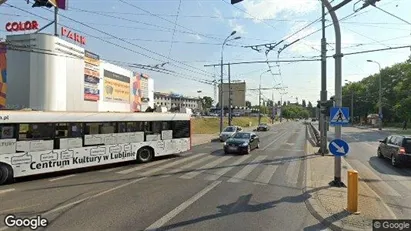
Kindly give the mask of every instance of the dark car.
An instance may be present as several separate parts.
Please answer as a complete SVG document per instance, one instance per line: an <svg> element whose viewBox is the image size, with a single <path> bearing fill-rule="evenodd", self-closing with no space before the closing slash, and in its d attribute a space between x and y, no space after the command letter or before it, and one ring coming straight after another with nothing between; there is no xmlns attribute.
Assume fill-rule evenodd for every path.
<svg viewBox="0 0 411 231"><path fill-rule="evenodd" d="M256 129L256 131L268 131L269 129L268 125L263 123L261 125L260 123Z"/></svg>
<svg viewBox="0 0 411 231"><path fill-rule="evenodd" d="M225 154L232 153L242 153L249 154L253 149L258 148L259 148L260 144L260 142L259 138L256 134L248 132L238 132L228 139L224 144L224 150Z"/></svg>
<svg viewBox="0 0 411 231"><path fill-rule="evenodd" d="M398 166L403 164L407 164L407 165L411 163L411 136L393 135L387 137L383 140L379 140L380 144L377 151L378 157L383 158L387 158L391 159L391 164L394 166Z"/></svg>

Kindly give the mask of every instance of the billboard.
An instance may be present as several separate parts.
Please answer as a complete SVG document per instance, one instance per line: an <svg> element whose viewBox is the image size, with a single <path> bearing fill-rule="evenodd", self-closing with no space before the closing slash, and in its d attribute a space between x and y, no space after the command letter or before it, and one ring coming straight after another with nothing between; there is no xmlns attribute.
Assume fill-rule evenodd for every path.
<svg viewBox="0 0 411 231"><path fill-rule="evenodd" d="M129 103L130 101L130 78L126 76L122 75L106 70L104 70L104 83L103 87L104 91L104 101L108 101L121 102Z"/></svg>
<svg viewBox="0 0 411 231"><path fill-rule="evenodd" d="M6 106L6 100L7 82L7 70L6 49L6 44L4 43L0 43L0 109L4 109Z"/></svg>
<svg viewBox="0 0 411 231"><path fill-rule="evenodd" d="M100 98L100 93L98 87L98 85L100 81L100 60L99 56L91 52L87 51L85 51L84 58L85 63L84 76L84 100L91 101L98 101Z"/></svg>
<svg viewBox="0 0 411 231"><path fill-rule="evenodd" d="M135 73L134 75L135 77L133 81L133 89L132 102L133 100L132 107L132 111L137 112L143 111L148 107L149 97L149 76L141 73Z"/></svg>

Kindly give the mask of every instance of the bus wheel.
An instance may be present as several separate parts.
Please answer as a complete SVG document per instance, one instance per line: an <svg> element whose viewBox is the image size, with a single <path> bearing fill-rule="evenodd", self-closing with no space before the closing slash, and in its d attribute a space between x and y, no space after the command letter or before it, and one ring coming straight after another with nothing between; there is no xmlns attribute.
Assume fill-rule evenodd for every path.
<svg viewBox="0 0 411 231"><path fill-rule="evenodd" d="M6 184L6 183L10 182L13 178L13 173L12 169L9 165L1 164L0 162L0 185Z"/></svg>
<svg viewBox="0 0 411 231"><path fill-rule="evenodd" d="M154 153L152 148L147 147L144 147L140 148L137 154L137 160L142 163L150 162L151 161L153 157L153 153Z"/></svg>

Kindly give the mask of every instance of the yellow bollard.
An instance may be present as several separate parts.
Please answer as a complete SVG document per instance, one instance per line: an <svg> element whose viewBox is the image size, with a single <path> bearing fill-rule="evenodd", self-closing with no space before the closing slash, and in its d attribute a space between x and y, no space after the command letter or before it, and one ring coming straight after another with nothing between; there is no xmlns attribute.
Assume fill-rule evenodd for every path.
<svg viewBox="0 0 411 231"><path fill-rule="evenodd" d="M358 213L358 172L354 170L348 170L347 173L348 177L347 196L347 211L351 213Z"/></svg>

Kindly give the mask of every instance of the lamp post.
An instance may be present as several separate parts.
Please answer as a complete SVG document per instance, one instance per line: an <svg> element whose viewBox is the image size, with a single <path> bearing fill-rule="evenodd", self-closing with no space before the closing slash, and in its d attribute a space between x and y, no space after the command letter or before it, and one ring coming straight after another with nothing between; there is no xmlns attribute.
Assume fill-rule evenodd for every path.
<svg viewBox="0 0 411 231"><path fill-rule="evenodd" d="M381 66L379 62L372 60L367 60L367 62L374 63L378 65L379 67L379 97L378 101L379 109L378 115L379 113L379 118L378 123L379 121L378 127L379 125L379 130L382 130L382 83L381 78L382 80L381 71Z"/></svg>
<svg viewBox="0 0 411 231"><path fill-rule="evenodd" d="M220 117L220 133L222 132L223 128L224 107L223 102L223 63L223 55L224 47L228 41L231 41L230 38L232 36L237 33L234 30L224 41L222 45L221 54L221 70L220 89L220 100L219 100L221 112ZM232 40L236 40L242 38L240 37L236 37ZM230 104L229 106L231 106ZM229 84L230 86L230 83ZM229 90L230 92L230 89Z"/></svg>
<svg viewBox="0 0 411 231"><path fill-rule="evenodd" d="M270 72L270 70L268 70L260 74L259 85L259 109L258 116L259 116L258 120L258 124L261 124L261 89L262 75L268 72Z"/></svg>

